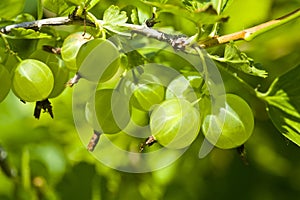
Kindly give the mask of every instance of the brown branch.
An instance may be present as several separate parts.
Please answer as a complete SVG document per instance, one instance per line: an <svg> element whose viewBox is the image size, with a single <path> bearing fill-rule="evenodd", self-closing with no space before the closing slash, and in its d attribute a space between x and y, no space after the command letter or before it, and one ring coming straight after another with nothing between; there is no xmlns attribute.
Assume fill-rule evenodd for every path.
<svg viewBox="0 0 300 200"><path fill-rule="evenodd" d="M56 18L50 18L39 20L34 21L30 22L25 22L17 24L9 25L1 28L0 31L0 32L4 33L8 33L11 32L12 29L17 28L35 29L39 29L44 26L53 26L66 25L72 23L73 23L72 20L67 17L58 17Z"/></svg>
<svg viewBox="0 0 300 200"><path fill-rule="evenodd" d="M101 134L101 133L94 130L93 133L93 134L87 146L87 149L92 152L92 150L93 152L95 148L99 141Z"/></svg>
<svg viewBox="0 0 300 200"><path fill-rule="evenodd" d="M218 45L227 43L231 41L243 40L248 41L252 40L255 37L262 33L286 23L298 17L300 17L300 8L286 15L281 17L258 25L244 30L229 34L221 36L219 36L205 40L198 43L201 47L206 48Z"/></svg>
<svg viewBox="0 0 300 200"><path fill-rule="evenodd" d="M258 35L271 29L281 25L290 21L300 16L300 9L298 9L284 16L250 28L240 31L222 36L218 36L197 42L201 46L199 47L206 48L227 43L231 41L242 40L250 41L251 40ZM167 34L162 32L146 26L147 25L122 24L121 26L126 28L130 31L152 38L169 43L174 49L182 50L191 43L191 39L185 36L181 35L175 35ZM95 24L91 22L85 20L79 17L59 17L55 18L51 18L33 21L31 22L24 22L19 24L9 25L1 28L0 31L5 34L9 33L13 28L20 28L20 27L28 29L39 29L44 26L54 26L76 24L83 24L89 26L95 26ZM103 24L103 20L98 20L98 24Z"/></svg>

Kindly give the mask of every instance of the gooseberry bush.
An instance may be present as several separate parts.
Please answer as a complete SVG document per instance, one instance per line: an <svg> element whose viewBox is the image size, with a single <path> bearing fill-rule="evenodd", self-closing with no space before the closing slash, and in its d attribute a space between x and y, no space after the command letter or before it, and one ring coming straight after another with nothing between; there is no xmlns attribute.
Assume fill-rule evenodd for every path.
<svg viewBox="0 0 300 200"><path fill-rule="evenodd" d="M235 41L240 40L250 41L258 35L292 20L300 16L299 9L278 19L242 31L222 36L222 26L231 17L226 15L226 11L233 1L227 0L198 1L194 0L170 1L138 1L120 2L116 5L102 4L100 0L44 0L37 8L37 13L11 13L1 16L0 43L0 101L4 100L10 90L24 103L35 102L34 117L39 119L41 111L47 112L55 119L51 103L51 98L58 98L66 90L75 90L86 81L90 87L81 87L80 93L74 91L73 108L83 107L83 115L90 129L90 141L88 145L89 150L101 149L101 135L116 135L127 134L126 141L122 135L122 143L129 143L131 139L141 145L131 151L141 154L164 148L175 150L187 148L197 139L205 140L213 146L222 149L243 148L254 131L257 112L252 100L262 102L269 117L283 136L300 146L300 90L299 83L300 65L293 67L290 71L275 78L266 91L260 91L260 83L268 77L268 72L238 48ZM232 91L233 82L241 85L245 91ZM173 19L188 24L182 27L175 25ZM13 7L9 1L0 3L8 7ZM129 144L121 147L129 151Z"/></svg>

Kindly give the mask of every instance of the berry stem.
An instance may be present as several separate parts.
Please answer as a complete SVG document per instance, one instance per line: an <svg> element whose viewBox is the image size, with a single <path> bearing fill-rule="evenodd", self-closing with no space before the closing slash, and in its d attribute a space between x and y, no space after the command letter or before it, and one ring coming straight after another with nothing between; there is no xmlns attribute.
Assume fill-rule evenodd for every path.
<svg viewBox="0 0 300 200"><path fill-rule="evenodd" d="M148 137L145 141L145 142L140 145L140 152L142 152L144 150L145 146L150 146L157 142L155 138L154 139L154 135L153 137L152 135Z"/></svg>
<svg viewBox="0 0 300 200"><path fill-rule="evenodd" d="M42 101L38 101L37 100L36 105L34 109L34 116L37 120L38 119L40 118L40 114L43 109L44 112L48 112L51 117L51 118L55 118L54 117L52 109L51 102L47 99L46 99Z"/></svg>
<svg viewBox="0 0 300 200"><path fill-rule="evenodd" d="M73 78L68 81L66 85L70 87L71 87L75 84L79 82L77 81L81 80L79 79L83 77L78 73L76 73Z"/></svg>
<svg viewBox="0 0 300 200"><path fill-rule="evenodd" d="M238 147L237 146L237 151L241 159L245 165L249 165L247 158L246 153L245 145L244 144L242 145Z"/></svg>
<svg viewBox="0 0 300 200"><path fill-rule="evenodd" d="M94 151L95 148L98 143L99 139L100 139L101 133L96 131L95 129L93 132L93 134L87 146L88 151L92 151L90 152Z"/></svg>

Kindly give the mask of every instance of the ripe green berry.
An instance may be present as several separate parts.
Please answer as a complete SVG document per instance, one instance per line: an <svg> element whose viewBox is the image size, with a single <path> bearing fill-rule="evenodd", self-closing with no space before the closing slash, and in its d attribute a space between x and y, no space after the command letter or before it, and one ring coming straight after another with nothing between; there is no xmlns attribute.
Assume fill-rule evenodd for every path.
<svg viewBox="0 0 300 200"><path fill-rule="evenodd" d="M194 87L191 87L189 80L187 80L184 76L180 75L172 81L170 83L167 88L166 93L166 99L178 98L182 98L192 102L196 101L198 98L196 93L193 88Z"/></svg>
<svg viewBox="0 0 300 200"><path fill-rule="evenodd" d="M148 84L138 84L133 93L131 100L131 104L139 109L146 111L149 111L153 106L158 104L162 102L164 99L165 89L162 85L154 83L150 83Z"/></svg>
<svg viewBox="0 0 300 200"><path fill-rule="evenodd" d="M41 101L47 98L50 94L53 88L54 84L54 78L52 73L50 69L47 65L40 61L33 59L26 59L19 63L14 72L12 80L12 89L15 95L22 100L28 102L32 102Z"/></svg>
<svg viewBox="0 0 300 200"><path fill-rule="evenodd" d="M236 95L232 94L227 94L225 107L220 109L220 112L216 115L208 115L206 116L202 125L202 130L207 140L219 148L223 149L227 149L234 148L238 147L245 143L250 137L253 131L254 125L254 117L251 109L247 102L240 97Z"/></svg>
<svg viewBox="0 0 300 200"><path fill-rule="evenodd" d="M188 101L184 99L172 98L174 99L166 100L158 106L154 108L153 112L151 113L150 120L150 127L152 135L157 142L162 145L168 148L175 149L179 149L184 148L190 145L194 141L198 134L200 129L200 115L197 109Z"/></svg>
<svg viewBox="0 0 300 200"><path fill-rule="evenodd" d="M41 50L37 50L29 57L43 62L49 67L53 74L54 78L54 86L48 98L52 98L56 97L62 93L66 87L65 86L69 78L69 71L66 67L64 62L58 55Z"/></svg>
<svg viewBox="0 0 300 200"><path fill-rule="evenodd" d="M67 67L69 69L73 71L77 71L78 67L76 64L76 57L78 53L81 46L88 41L92 39L93 39L92 36L87 33L84 34L83 32L78 32L70 34L68 37L65 38L61 50L61 55L63 60L64 60Z"/></svg>
<svg viewBox="0 0 300 200"><path fill-rule="evenodd" d="M86 79L91 81L104 82L108 80L113 77L116 73L120 65L120 56L119 52L117 48L111 41L98 38L90 41L82 45L80 49L76 58L77 62L76 64L78 68L78 72L80 76Z"/></svg>
<svg viewBox="0 0 300 200"><path fill-rule="evenodd" d="M118 87L120 91L130 99L130 104L134 107L139 109L143 111L150 111L154 105L160 104L165 98L165 87L161 84L159 79L154 75L149 73L143 72L138 72L137 70L127 71L126 75L122 78Z"/></svg>
<svg viewBox="0 0 300 200"><path fill-rule="evenodd" d="M87 120L91 125L93 129L101 133L110 134L118 133L120 131L125 128L128 123L130 119L130 113L126 105L128 105L126 98L117 91L112 89L103 89L96 91L94 98L87 102L86 107L86 116Z"/></svg>

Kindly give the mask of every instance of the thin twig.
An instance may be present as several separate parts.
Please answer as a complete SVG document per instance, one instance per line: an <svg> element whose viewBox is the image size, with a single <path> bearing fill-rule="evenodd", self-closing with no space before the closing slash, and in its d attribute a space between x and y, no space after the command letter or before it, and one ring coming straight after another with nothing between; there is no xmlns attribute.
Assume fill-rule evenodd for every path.
<svg viewBox="0 0 300 200"><path fill-rule="evenodd" d="M286 15L281 17L264 23L244 30L229 34L217 37L211 38L207 40L203 41L201 41L198 43L201 47L206 48L218 45L227 43L231 41L241 40L250 41L257 36L272 29L282 25L290 21L299 17L300 17L300 8Z"/></svg>
<svg viewBox="0 0 300 200"><path fill-rule="evenodd" d="M17 28L35 29L39 29L44 26L54 26L67 25L72 23L75 22L68 17L57 17L55 18L50 18L33 21L29 22L25 22L17 24L9 25L4 27L0 29L0 32L4 33L8 33L12 31L12 29Z"/></svg>
<svg viewBox="0 0 300 200"><path fill-rule="evenodd" d="M288 22L300 16L300 8L284 16L253 27L244 30L229 34L221 36L216 36L203 41L198 41L199 47L206 48L223 44L227 43L231 41L241 40L250 41L255 37L269 30L279 26ZM129 31L162 41L169 43L174 49L182 50L190 44L190 38L182 35L174 35L165 33L146 26L147 25L137 25L125 23L120 26L128 29ZM55 18L51 18L33 21L31 22L25 22L18 24L9 25L1 28L0 32L6 34L10 32L15 28L38 29L45 26L55 26L75 24L83 24L83 19L79 18L61 17L57 17ZM95 26L95 24L91 22L87 23L84 24L89 26ZM98 20L98 24L104 24L103 20Z"/></svg>
<svg viewBox="0 0 300 200"><path fill-rule="evenodd" d="M190 43L189 38L183 35L174 35L165 33L151 28L146 26L147 25L141 25L125 24L124 26L131 29L132 32L143 35L147 37L157 39L157 40L165 42L169 44L175 49L180 50L184 50L186 46Z"/></svg>

